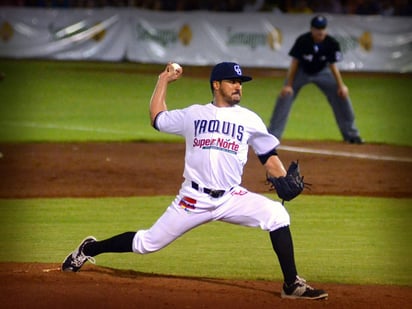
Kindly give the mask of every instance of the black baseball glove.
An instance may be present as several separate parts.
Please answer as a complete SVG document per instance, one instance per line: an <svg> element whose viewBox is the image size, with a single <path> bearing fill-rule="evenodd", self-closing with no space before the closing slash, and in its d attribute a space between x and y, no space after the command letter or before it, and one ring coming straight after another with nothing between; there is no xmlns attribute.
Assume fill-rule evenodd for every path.
<svg viewBox="0 0 412 309"><path fill-rule="evenodd" d="M267 176L267 180L271 187L271 188L276 190L278 196L282 199L282 204L284 200L285 201L290 201L301 193L305 187L309 187L311 185L303 181L304 177L300 175L299 162L292 161L288 168L286 176L282 177L275 177Z"/></svg>

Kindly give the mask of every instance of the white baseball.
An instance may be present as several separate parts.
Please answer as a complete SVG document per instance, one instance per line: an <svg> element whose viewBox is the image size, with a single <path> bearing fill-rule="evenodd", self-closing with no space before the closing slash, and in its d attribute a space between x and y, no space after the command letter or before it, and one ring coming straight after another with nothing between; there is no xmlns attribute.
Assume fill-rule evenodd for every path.
<svg viewBox="0 0 412 309"><path fill-rule="evenodd" d="M181 70L182 69L180 65L177 63L172 63L172 68L173 66L174 71L179 70Z"/></svg>

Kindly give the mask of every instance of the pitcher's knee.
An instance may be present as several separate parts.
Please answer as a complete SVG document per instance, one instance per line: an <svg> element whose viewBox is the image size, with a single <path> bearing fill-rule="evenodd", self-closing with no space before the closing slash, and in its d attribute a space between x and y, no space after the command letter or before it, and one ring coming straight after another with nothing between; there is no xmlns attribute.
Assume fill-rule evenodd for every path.
<svg viewBox="0 0 412 309"><path fill-rule="evenodd" d="M155 252L159 250L165 246L163 244L154 242L149 239L151 238L146 236L146 235L149 230L140 230L135 235L133 240L133 244L132 248L134 253L143 254L147 254Z"/></svg>
<svg viewBox="0 0 412 309"><path fill-rule="evenodd" d="M273 212L270 218L269 227L268 225L268 230L271 231L278 229L285 226L289 226L290 224L290 217L286 209L282 206L281 207L277 207Z"/></svg>

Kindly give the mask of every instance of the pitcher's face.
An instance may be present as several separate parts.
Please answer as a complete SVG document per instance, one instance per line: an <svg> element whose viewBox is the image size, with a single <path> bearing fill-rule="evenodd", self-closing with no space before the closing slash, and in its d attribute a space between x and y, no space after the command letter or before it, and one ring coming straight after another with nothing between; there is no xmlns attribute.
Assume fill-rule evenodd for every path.
<svg viewBox="0 0 412 309"><path fill-rule="evenodd" d="M218 102L222 103L223 106L232 106L239 103L241 101L242 93L242 81L235 79L233 80L223 80L219 82L218 83L216 90L216 98Z"/></svg>

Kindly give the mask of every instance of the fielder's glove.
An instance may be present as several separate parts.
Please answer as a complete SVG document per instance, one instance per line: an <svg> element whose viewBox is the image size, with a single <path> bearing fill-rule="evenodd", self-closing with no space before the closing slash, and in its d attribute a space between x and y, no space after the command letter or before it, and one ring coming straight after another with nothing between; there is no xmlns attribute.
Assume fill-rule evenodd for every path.
<svg viewBox="0 0 412 309"><path fill-rule="evenodd" d="M298 161L292 161L288 168L286 176L279 177L275 177L267 176L267 180L271 187L271 188L276 190L278 196L282 199L282 203L285 201L290 201L301 193L305 187L309 187L311 185L304 182L303 179L304 178L300 173L299 165Z"/></svg>

